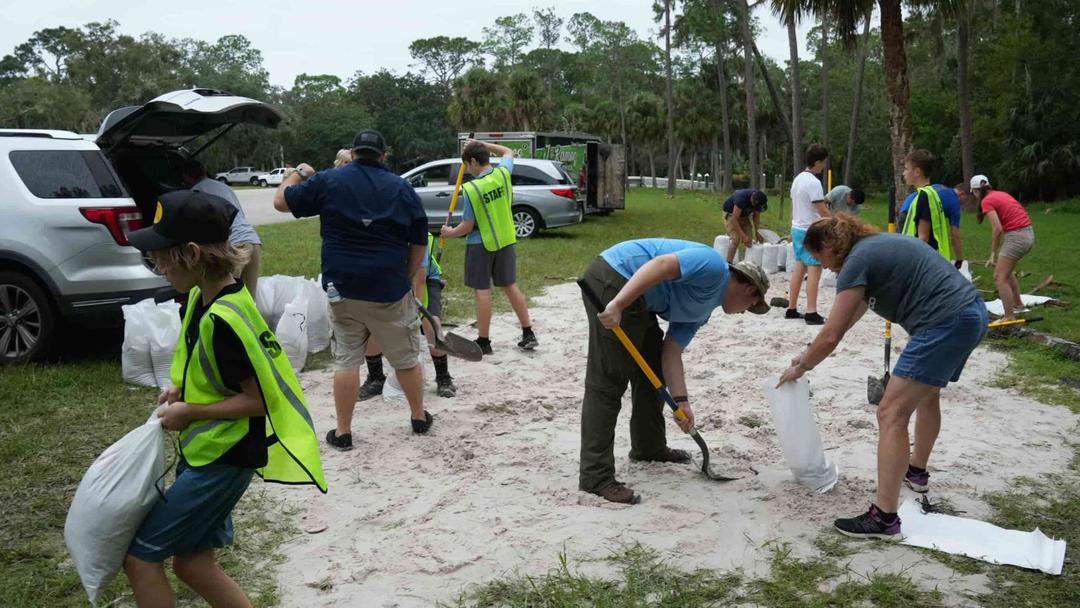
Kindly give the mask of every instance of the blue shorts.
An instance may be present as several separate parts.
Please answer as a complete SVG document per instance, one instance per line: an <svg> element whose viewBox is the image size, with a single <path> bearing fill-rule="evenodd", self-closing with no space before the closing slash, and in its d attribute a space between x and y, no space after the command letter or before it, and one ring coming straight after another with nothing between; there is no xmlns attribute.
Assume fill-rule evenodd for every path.
<svg viewBox="0 0 1080 608"><path fill-rule="evenodd" d="M254 473L254 469L221 464L212 464L196 468L189 467L182 459L178 464L176 481L165 491L165 499L157 502L140 526L128 550L129 554L145 562L159 563L172 556L193 554L230 545L233 540L232 510L246 490Z"/></svg>
<svg viewBox="0 0 1080 608"><path fill-rule="evenodd" d="M899 357L892 374L932 386L940 388L958 380L970 354L987 333L988 317L986 308L981 298L977 298L946 322L915 333Z"/></svg>
<svg viewBox="0 0 1080 608"><path fill-rule="evenodd" d="M809 266L821 266L820 262L806 251L803 243L807 232L807 230L792 227L791 232L792 241L797 261Z"/></svg>

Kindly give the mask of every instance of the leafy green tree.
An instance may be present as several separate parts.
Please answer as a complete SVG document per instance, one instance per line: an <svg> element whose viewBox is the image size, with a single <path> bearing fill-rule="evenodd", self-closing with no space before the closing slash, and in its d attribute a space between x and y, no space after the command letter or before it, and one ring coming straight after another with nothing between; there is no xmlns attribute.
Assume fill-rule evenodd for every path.
<svg viewBox="0 0 1080 608"><path fill-rule="evenodd" d="M482 46L486 52L494 57L496 68L515 67L524 53L524 49L531 44L534 34L534 26L530 24L529 17L522 13L506 16L496 18L494 26L483 28L484 41Z"/></svg>
<svg viewBox="0 0 1080 608"><path fill-rule="evenodd" d="M463 37L456 37L436 36L436 37L416 40L410 44L409 51L412 58L421 64L426 72L430 72L434 77L436 82L447 91L451 90L453 82L469 64L477 59L478 44Z"/></svg>
<svg viewBox="0 0 1080 608"><path fill-rule="evenodd" d="M562 28L566 20L559 17L554 6L543 9L533 9L533 19L540 43L544 49L551 50L555 48L561 40L562 36Z"/></svg>

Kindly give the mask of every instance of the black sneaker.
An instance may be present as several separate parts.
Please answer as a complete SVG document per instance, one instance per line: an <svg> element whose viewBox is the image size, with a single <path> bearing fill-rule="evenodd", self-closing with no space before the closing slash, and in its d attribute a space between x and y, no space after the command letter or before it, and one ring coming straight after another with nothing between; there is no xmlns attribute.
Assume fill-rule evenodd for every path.
<svg viewBox="0 0 1080 608"><path fill-rule="evenodd" d="M411 419L411 423L414 434L426 434L429 430L433 423L433 416L425 410L424 414L425 418L424 420Z"/></svg>
<svg viewBox="0 0 1080 608"><path fill-rule="evenodd" d="M490 340L478 338L474 340L480 347L483 355L491 355L493 352Z"/></svg>
<svg viewBox="0 0 1080 608"><path fill-rule="evenodd" d="M358 401L364 401L382 395L384 384L386 380L386 376L378 377L374 377L369 375L361 387L358 396Z"/></svg>
<svg viewBox="0 0 1080 608"><path fill-rule="evenodd" d="M351 432L340 436L336 436L336 429L332 429L327 433L326 440L329 446L340 451L350 451L353 447L351 437Z"/></svg>
<svg viewBox="0 0 1080 608"><path fill-rule="evenodd" d="M834 527L844 535L856 538L875 538L887 540L901 540L901 519L897 516L893 522L887 524L881 517L881 512L876 505L872 504L868 512L855 518L835 520Z"/></svg>
<svg viewBox="0 0 1080 608"><path fill-rule="evenodd" d="M823 325L826 319L816 312L810 312L803 315L804 320L807 325Z"/></svg>
<svg viewBox="0 0 1080 608"><path fill-rule="evenodd" d="M790 309L790 308L786 310L784 318L787 319L804 319L803 315L795 309Z"/></svg>
<svg viewBox="0 0 1080 608"><path fill-rule="evenodd" d="M437 391L438 396L446 398L451 398L456 396L456 386L453 384L451 376L447 375L447 376L436 377Z"/></svg>
<svg viewBox="0 0 1080 608"><path fill-rule="evenodd" d="M522 338L518 343L518 347L523 350L530 351L536 348L540 344L534 334L530 332L529 334L524 334Z"/></svg>

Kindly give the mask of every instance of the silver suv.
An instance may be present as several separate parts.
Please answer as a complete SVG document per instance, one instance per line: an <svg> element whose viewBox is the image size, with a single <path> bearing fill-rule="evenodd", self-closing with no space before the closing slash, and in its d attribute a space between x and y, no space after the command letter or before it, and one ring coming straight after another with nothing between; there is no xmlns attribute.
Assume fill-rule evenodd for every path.
<svg viewBox="0 0 1080 608"><path fill-rule="evenodd" d="M0 130L0 265L0 363L22 362L43 358L49 351L64 320L75 321L85 328L119 324L121 306L152 296L168 284L149 269L139 251L129 245L126 235L146 224L156 199L164 192L184 188L176 162L188 154L183 146L204 135L211 136L243 121L274 128L282 118L278 110L257 101L207 89L192 89L165 94L144 105L124 108L110 113L95 136L45 130Z"/></svg>
<svg viewBox="0 0 1080 608"><path fill-rule="evenodd" d="M581 223L583 215L584 202L574 182L558 162L538 159L515 159L512 173L513 201L512 213L518 238L534 237L540 230ZM421 199L428 217L429 230L436 231L446 220L454 186L461 163L460 159L452 158L429 162L405 173L401 176L412 185ZM450 224L455 225L462 220L463 208L460 199ZM492 158L492 164L497 165L500 159ZM464 181L471 181L471 176L466 173Z"/></svg>

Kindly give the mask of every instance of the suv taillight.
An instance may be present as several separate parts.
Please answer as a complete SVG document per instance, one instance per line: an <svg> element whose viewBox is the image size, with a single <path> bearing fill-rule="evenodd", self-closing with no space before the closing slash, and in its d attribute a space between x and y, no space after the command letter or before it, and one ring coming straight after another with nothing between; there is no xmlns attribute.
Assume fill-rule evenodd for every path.
<svg viewBox="0 0 1080 608"><path fill-rule="evenodd" d="M141 214L137 207L128 206L126 207L100 208L80 208L80 212L91 222L105 226L118 245L130 245L128 238L130 232L140 229L143 223Z"/></svg>
<svg viewBox="0 0 1080 608"><path fill-rule="evenodd" d="M553 188L551 190L552 194L572 200L576 200L574 189L570 188Z"/></svg>

